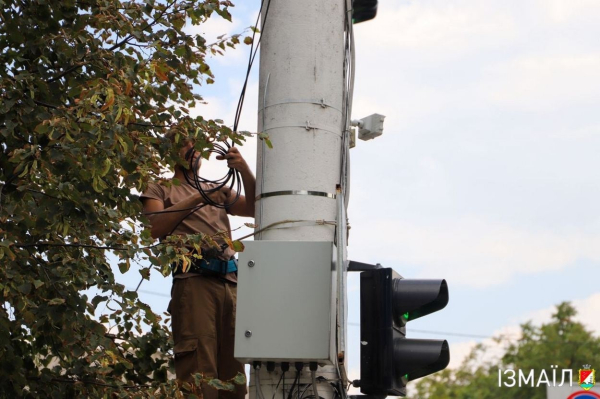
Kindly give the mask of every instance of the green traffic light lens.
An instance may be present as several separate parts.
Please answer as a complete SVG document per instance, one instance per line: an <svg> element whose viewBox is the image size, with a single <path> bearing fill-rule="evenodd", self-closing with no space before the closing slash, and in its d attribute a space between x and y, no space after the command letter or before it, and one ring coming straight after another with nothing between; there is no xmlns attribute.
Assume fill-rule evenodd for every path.
<svg viewBox="0 0 600 399"><path fill-rule="evenodd" d="M409 312L405 312L407 313L403 314L403 316L407 321L409 318Z"/></svg>

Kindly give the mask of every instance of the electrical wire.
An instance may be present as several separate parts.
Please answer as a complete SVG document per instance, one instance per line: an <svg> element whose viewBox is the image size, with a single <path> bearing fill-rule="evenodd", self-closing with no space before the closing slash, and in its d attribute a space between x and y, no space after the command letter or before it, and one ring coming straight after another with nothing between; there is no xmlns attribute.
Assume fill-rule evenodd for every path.
<svg viewBox="0 0 600 399"><path fill-rule="evenodd" d="M318 395L317 386L316 375L316 371L312 370L314 371L311 371L312 387L313 392L315 399L319 399L321 397Z"/></svg>
<svg viewBox="0 0 600 399"><path fill-rule="evenodd" d="M192 210L196 210L198 209L198 205L195 206L181 209L177 210L172 210L166 209L166 210L150 212L144 212L143 214L144 216L160 214L175 213L188 211Z"/></svg>
<svg viewBox="0 0 600 399"><path fill-rule="evenodd" d="M191 148L185 155L185 159L189 161L189 170L184 173L184 177L188 184L197 190L200 194L205 204L213 206L222 209L227 209L237 202L240 196L241 186L241 181L240 172L234 168L230 168L225 176L218 179L213 180L201 177L198 173L200 167L201 157L195 157L196 152L195 148ZM221 203L217 202L210 198L209 194L219 191L229 183L229 190L235 190L235 196L232 201ZM216 143L207 152L214 153L224 157L232 146L227 142L223 142L224 146Z"/></svg>
<svg viewBox="0 0 600 399"><path fill-rule="evenodd" d="M169 236L173 234L173 233L182 222L193 213L207 205L207 204L204 203L194 207L180 210L176 211L162 211L147 213L146 214L150 214L165 213L182 211L191 210L191 211L180 220L175 225L171 231L167 234L164 237ZM136 288L133 292L138 292L139 289L144 280L144 277L142 277Z"/></svg>
<svg viewBox="0 0 600 399"><path fill-rule="evenodd" d="M300 375L300 370L297 370L296 376L292 385L289 392L288 397L287 399L292 399L294 388L299 381ZM298 390L298 395L299 393L299 388Z"/></svg>
<svg viewBox="0 0 600 399"><path fill-rule="evenodd" d="M278 388L282 381L283 378L284 380L285 371L283 371L281 376L273 392L272 399L275 399L275 396ZM283 390L285 390L285 383L284 381Z"/></svg>
<svg viewBox="0 0 600 399"><path fill-rule="evenodd" d="M259 399L264 399L264 398L261 387L260 376L260 366L255 366L254 369L255 369L256 383L256 389L257 395Z"/></svg>
<svg viewBox="0 0 600 399"><path fill-rule="evenodd" d="M344 126L342 140L340 178L340 184L342 187L342 194L344 197L346 208L348 205L350 180L349 177L349 165L350 161L349 146L349 138L351 127L351 115L354 85L355 58L354 43L353 26L351 17L352 9L352 0L345 0L345 31L344 40L345 44L344 53L345 55L343 77L344 81L343 106L343 116Z"/></svg>
<svg viewBox="0 0 600 399"><path fill-rule="evenodd" d="M172 235L177 228L185 219L198 210L209 204L203 203L194 208L177 223L173 228L166 236L168 236Z"/></svg>
<svg viewBox="0 0 600 399"><path fill-rule="evenodd" d="M259 48L262 37L262 33L264 29L267 19L269 8L270 8L271 0L262 1L252 34L252 42L249 55L248 65L244 82L236 109L234 120L233 130L237 131L245 97L248 82L251 69L255 58ZM260 30L261 34L256 44L256 49L254 46L256 33L261 15L262 15L262 25ZM261 14L266 1L266 6L264 15Z"/></svg>

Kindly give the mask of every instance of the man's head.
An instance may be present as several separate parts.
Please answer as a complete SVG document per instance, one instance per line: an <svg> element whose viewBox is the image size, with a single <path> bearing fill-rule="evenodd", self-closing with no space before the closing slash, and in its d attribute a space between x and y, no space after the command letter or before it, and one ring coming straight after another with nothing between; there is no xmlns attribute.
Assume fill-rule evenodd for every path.
<svg viewBox="0 0 600 399"><path fill-rule="evenodd" d="M194 149L195 143L195 139L188 137L184 138L180 133L178 142L176 141L177 137L177 131L171 130L164 136L171 141L174 150L178 152L179 157L186 161L186 165L189 165L184 169L199 169L202 161L201 154ZM177 165L176 167L181 167L181 165Z"/></svg>

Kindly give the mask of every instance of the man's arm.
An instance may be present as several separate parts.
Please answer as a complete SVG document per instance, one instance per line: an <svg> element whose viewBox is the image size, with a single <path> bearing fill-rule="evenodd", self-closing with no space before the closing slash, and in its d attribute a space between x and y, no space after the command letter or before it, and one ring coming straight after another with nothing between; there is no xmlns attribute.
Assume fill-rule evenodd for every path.
<svg viewBox="0 0 600 399"><path fill-rule="evenodd" d="M151 225L151 236L154 238L161 238L171 233L180 222L192 212L194 207L200 205L203 201L202 197L200 193L196 193L166 209L164 207L164 203L160 200L148 198L142 199L143 203L143 213L149 218ZM209 196L214 202L222 203L226 200L227 193L221 191L209 194Z"/></svg>
<svg viewBox="0 0 600 399"><path fill-rule="evenodd" d="M225 156L217 156L217 159L221 160L226 159L229 168L234 168L240 172L244 189L245 196L240 196L237 202L229 208L231 214L239 216L254 217L255 215L255 186L256 180L249 167L237 148L238 147L231 147Z"/></svg>
<svg viewBox="0 0 600 399"><path fill-rule="evenodd" d="M165 210L163 201L147 198L142 199L143 203L143 213L149 218L151 225L151 234L152 238L161 238L172 232L178 223L192 211L186 209L192 208L198 205L202 202L202 198L200 194L196 193Z"/></svg>

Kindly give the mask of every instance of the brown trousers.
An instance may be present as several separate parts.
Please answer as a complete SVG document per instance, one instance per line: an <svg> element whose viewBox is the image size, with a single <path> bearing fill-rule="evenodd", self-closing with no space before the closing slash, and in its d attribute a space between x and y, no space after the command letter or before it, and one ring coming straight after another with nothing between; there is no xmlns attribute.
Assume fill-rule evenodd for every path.
<svg viewBox="0 0 600 399"><path fill-rule="evenodd" d="M195 276L193 277L173 280L172 296L170 307L173 331L176 375L179 380L192 382L192 374L201 373L206 377L217 378L224 381L235 377L238 372L244 373L244 366L234 358L234 335L237 286L217 277ZM220 391L203 383L202 392L204 399L241 399L245 397L246 387L237 385L234 392L221 390Z"/></svg>

